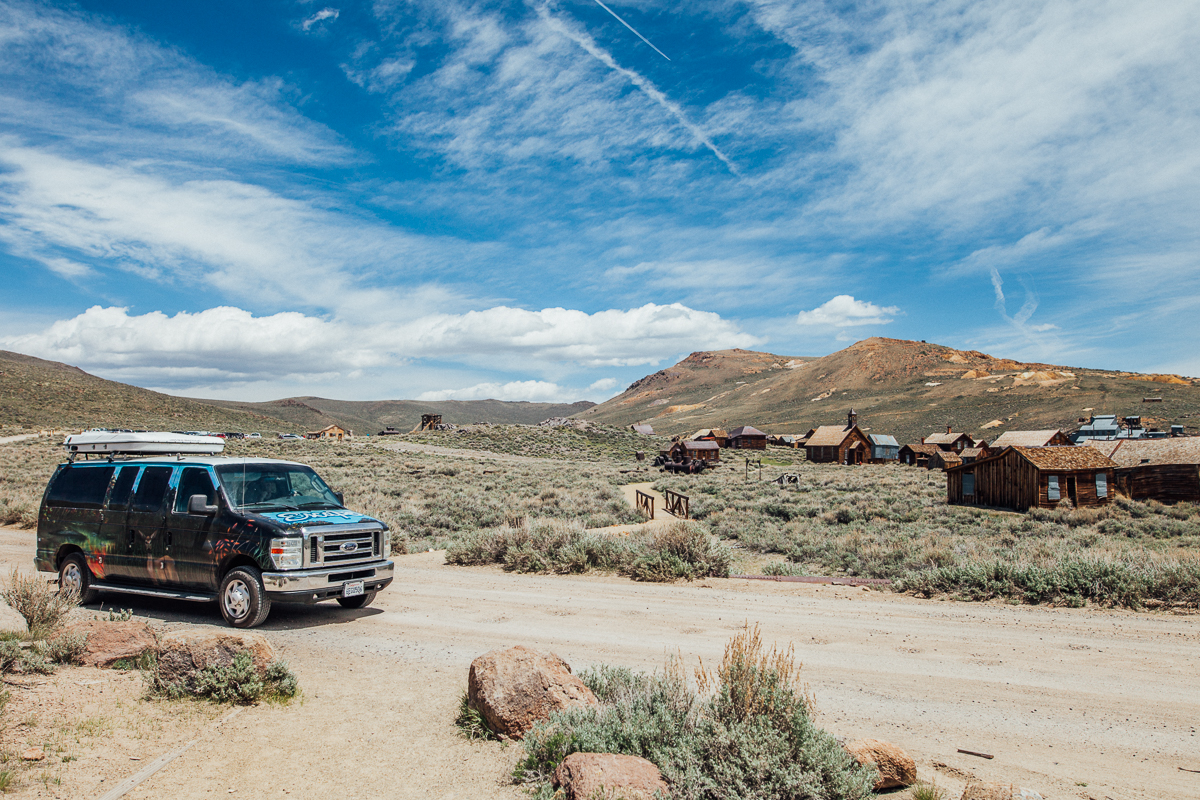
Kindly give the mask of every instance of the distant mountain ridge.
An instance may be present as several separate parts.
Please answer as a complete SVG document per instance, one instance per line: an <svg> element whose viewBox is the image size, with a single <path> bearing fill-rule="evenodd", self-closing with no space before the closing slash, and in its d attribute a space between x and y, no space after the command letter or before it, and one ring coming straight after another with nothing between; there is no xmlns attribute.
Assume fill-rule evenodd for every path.
<svg viewBox="0 0 1200 800"><path fill-rule="evenodd" d="M693 353L675 365L635 381L625 392L578 415L582 419L618 425L648 422L660 433L681 434L708 427L732 427L748 423L774 434L802 434L811 428L844 422L851 406L858 412L860 424L876 433L893 434L905 443L950 426L990 440L1006 430L1036 428L1073 428L1092 412L1142 416L1148 425L1162 427L1175 421L1195 432L1200 408L1200 389L1192 380L1176 375L1152 375L1024 362L922 342L872 337L822 358L785 356L745 350L704 351ZM1142 403L1146 397L1161 398L1161 402Z"/></svg>
<svg viewBox="0 0 1200 800"><path fill-rule="evenodd" d="M313 397L288 398L266 402L249 402L193 399L169 395L94 376L75 366L0 350L0 428L83 428L96 427L257 432L300 432L316 430L335 423L360 435L376 433L389 425L407 432L418 424L422 414L441 414L446 423L536 424L546 418L576 415L595 405L587 400L569 404L516 402L494 400L421 402L404 400L344 401Z"/></svg>

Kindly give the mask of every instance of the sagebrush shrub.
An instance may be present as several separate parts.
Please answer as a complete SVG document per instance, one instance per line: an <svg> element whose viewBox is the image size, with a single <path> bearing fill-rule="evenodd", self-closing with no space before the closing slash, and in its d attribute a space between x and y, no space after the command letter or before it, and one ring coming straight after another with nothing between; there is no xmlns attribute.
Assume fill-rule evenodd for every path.
<svg viewBox="0 0 1200 800"><path fill-rule="evenodd" d="M36 638L45 638L59 628L69 613L78 606L78 596L70 592L53 590L45 580L36 574L26 575L13 569L6 583L0 590L0 598L24 618L30 634Z"/></svg>

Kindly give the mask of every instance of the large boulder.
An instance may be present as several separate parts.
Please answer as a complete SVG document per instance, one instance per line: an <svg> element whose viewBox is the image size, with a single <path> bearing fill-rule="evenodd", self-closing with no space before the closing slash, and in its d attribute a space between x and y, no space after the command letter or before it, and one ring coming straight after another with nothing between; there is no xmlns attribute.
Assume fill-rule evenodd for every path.
<svg viewBox="0 0 1200 800"><path fill-rule="evenodd" d="M659 770L652 762L637 756L602 753L585 753L577 752L567 756L555 771L553 779L554 785L562 788L567 800L654 800L657 791L661 796L668 796L668 787Z"/></svg>
<svg viewBox="0 0 1200 800"><path fill-rule="evenodd" d="M1043 800L1042 795L1034 790L1016 787L1012 784L1002 783L975 782L967 785L962 796L961 800Z"/></svg>
<svg viewBox="0 0 1200 800"><path fill-rule="evenodd" d="M880 775L873 788L877 791L884 789L908 786L916 782L917 777L915 761L902 749L891 743L874 739L861 739L845 745L846 751L862 765L875 767Z"/></svg>
<svg viewBox="0 0 1200 800"><path fill-rule="evenodd" d="M184 629L167 633L162 637L158 665L158 676L160 680L173 683L189 681L195 673L211 666L228 666L232 663L236 655L248 651L260 675L275 659L274 647L261 634L249 632L232 632L227 630L195 629Z"/></svg>
<svg viewBox="0 0 1200 800"><path fill-rule="evenodd" d="M122 660L135 661L147 651L158 651L158 642L149 625L140 621L108 621L101 619L94 619L69 626L65 632L71 634L81 634L86 636L86 648L80 659L84 665L107 668Z"/></svg>
<svg viewBox="0 0 1200 800"><path fill-rule="evenodd" d="M556 655L539 652L519 645L509 649L492 651L474 660L470 669L468 683L468 699L470 706L480 712L492 730L502 736L517 739L523 738L536 723L549 717L552 712L570 707L593 705L599 701L580 679L572 674L569 665Z"/></svg>

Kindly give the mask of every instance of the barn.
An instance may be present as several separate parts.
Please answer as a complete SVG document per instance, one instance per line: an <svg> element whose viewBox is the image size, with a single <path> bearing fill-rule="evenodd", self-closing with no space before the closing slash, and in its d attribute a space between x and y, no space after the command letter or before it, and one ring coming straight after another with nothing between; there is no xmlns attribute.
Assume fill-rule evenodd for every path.
<svg viewBox="0 0 1200 800"><path fill-rule="evenodd" d="M946 471L948 504L990 506L1025 511L1032 507L1051 508L1068 503L1076 507L1101 506L1112 501L1116 464L1099 451L1090 447L1059 446L1039 447L1011 446L979 460L950 467Z"/></svg>
<svg viewBox="0 0 1200 800"><path fill-rule="evenodd" d="M1118 491L1134 500L1156 500L1160 502L1200 502L1200 438L1124 439L1112 441L1088 441L1087 445L1112 459L1116 464L1116 484Z"/></svg>

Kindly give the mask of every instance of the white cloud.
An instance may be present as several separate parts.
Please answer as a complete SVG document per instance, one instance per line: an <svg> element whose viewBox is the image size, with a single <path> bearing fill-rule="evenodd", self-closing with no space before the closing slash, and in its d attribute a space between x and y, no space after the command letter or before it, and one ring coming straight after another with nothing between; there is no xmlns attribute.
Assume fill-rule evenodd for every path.
<svg viewBox="0 0 1200 800"><path fill-rule="evenodd" d="M416 399L422 401L469 400L493 399L507 401L548 402L572 402L581 399L577 390L567 389L555 383L535 380L502 383L482 383L463 388L427 391L419 395Z"/></svg>
<svg viewBox="0 0 1200 800"><path fill-rule="evenodd" d="M802 326L849 327L885 324L891 322L893 317L901 312L897 306L881 307L866 301L860 301L849 295L838 295L816 308L808 311L801 311L797 316L797 323Z"/></svg>
<svg viewBox="0 0 1200 800"><path fill-rule="evenodd" d="M3 347L40 357L69 363L107 375L136 376L142 384L185 386L278 379L299 375L351 375L355 370L392 368L413 359L431 359L522 372L656 364L669 356L690 350L751 346L759 341L717 315L677 305L650 305L628 310L610 310L593 313L557 308L536 311L499 307L457 315L437 314L406 322L365 323L315 317L289 311L259 318L237 307L217 307L194 313L130 315L128 309L94 306L74 318L56 321L41 331L0 338ZM506 391L540 391L546 397L548 383L536 381L513 381ZM615 378L599 379L585 390L594 397L617 386Z"/></svg>
<svg viewBox="0 0 1200 800"><path fill-rule="evenodd" d="M327 7L315 13L301 22L301 28L305 31L309 31L317 24L325 20L336 20L339 16L339 10Z"/></svg>

